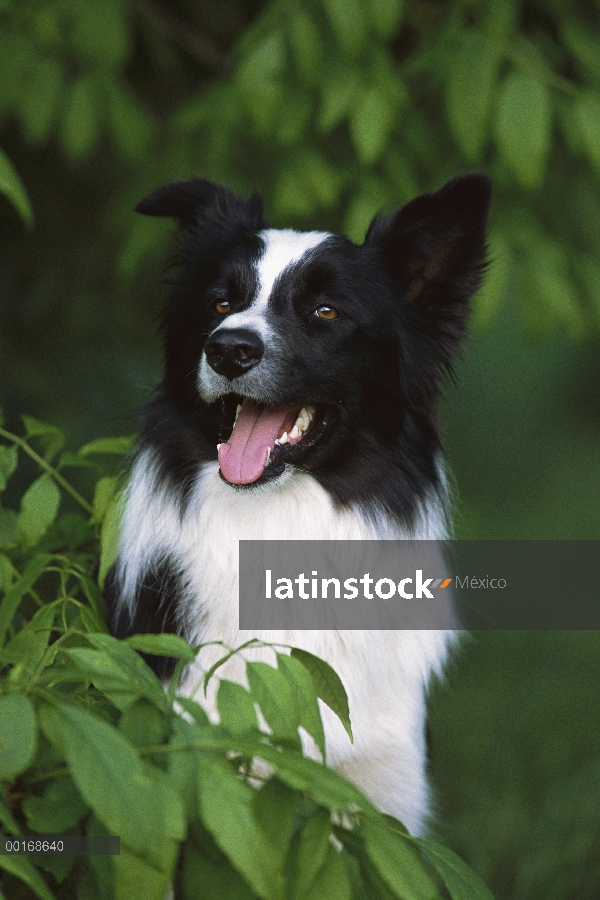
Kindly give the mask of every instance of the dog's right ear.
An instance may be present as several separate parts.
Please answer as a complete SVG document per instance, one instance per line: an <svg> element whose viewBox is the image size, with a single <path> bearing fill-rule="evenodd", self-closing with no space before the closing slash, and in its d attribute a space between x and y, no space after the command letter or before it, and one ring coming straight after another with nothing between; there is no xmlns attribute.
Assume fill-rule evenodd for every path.
<svg viewBox="0 0 600 900"><path fill-rule="evenodd" d="M236 220L244 230L258 230L264 227L262 216L262 200L256 193L247 200L238 197L229 190L204 178L193 177L185 181L175 181L158 188L148 195L137 204L135 211L144 215L175 218L183 228L201 224L205 219L216 225L225 220Z"/></svg>

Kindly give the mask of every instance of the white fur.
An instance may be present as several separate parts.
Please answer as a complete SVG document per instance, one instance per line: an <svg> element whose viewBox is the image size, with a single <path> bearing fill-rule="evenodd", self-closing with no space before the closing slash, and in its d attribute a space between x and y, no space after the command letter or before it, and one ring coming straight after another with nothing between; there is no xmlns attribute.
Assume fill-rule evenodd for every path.
<svg viewBox="0 0 600 900"><path fill-rule="evenodd" d="M330 236L327 232L298 232L291 229L281 230L269 229L258 233L264 244L264 250L256 266L256 272L258 284L255 298L247 309L229 315L213 332L236 328L247 328L256 332L262 338L266 350L264 359L247 374L236 379L236 391L242 395L247 394L256 400L270 403L269 391L273 386L275 373L271 371L270 361L271 353L277 346L276 336L270 326L267 313L269 299L276 281L282 273ZM231 391L231 382L223 376L217 374L209 365L203 352L197 374L200 394L208 403Z"/></svg>
<svg viewBox="0 0 600 900"><path fill-rule="evenodd" d="M322 706L329 763L359 785L381 809L400 818L413 834L423 831L428 811L428 792L425 770L424 722L427 684L432 673L439 673L454 635L449 631L312 631L247 633L238 630L238 540L243 539L394 539L407 538L437 540L446 537L443 517L436 501L422 511L420 523L409 535L383 514L367 520L357 507L346 511L336 510L328 494L311 475L293 470L290 478L249 490L237 490L220 480L217 462L206 463L200 471L184 515L158 480L152 457L146 452L136 462L130 483L123 525L120 571L123 601L131 607L139 578L167 555L178 562L184 586L181 610L191 642L219 640L234 648L251 637L303 647L327 660L339 674L347 690L355 740L352 745L340 723L327 707ZM203 703L216 719L214 679L206 701L199 686L203 671L224 654L222 648L208 647L200 652L197 664L186 669L181 691ZM235 657L219 673L224 677L244 682L243 662ZM274 660L271 650L247 651L247 657ZM446 621L435 627L447 627Z"/></svg>

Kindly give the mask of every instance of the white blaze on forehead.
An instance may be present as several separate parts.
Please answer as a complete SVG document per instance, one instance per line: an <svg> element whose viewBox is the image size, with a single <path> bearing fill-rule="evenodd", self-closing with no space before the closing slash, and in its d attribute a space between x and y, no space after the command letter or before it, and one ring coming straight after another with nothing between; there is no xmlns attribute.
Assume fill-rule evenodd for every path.
<svg viewBox="0 0 600 900"><path fill-rule="evenodd" d="M325 240L330 235L325 232L297 232L291 229L285 230L270 229L260 232L260 236L265 244L265 252L257 264L258 286L257 295L252 307L255 312L262 311L266 306L270 297L276 280L287 267L297 262L309 251L313 249Z"/></svg>
<svg viewBox="0 0 600 900"><path fill-rule="evenodd" d="M326 232L300 232L290 229L285 230L267 229L258 233L265 246L264 252L256 264L257 286L256 296L248 308L240 312L228 315L222 324L218 325L218 330L237 328L249 328L255 330L266 343L271 338L272 331L265 317L269 299L277 278L290 266L302 259L305 254L319 245L331 235Z"/></svg>

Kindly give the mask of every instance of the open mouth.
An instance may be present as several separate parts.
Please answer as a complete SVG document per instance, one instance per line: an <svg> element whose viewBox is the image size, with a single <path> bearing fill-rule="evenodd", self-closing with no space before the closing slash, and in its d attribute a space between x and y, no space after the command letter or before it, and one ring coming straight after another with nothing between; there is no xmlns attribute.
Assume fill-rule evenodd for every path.
<svg viewBox="0 0 600 900"><path fill-rule="evenodd" d="M317 406L311 405L290 408L267 406L250 399L230 395L223 400L224 412L224 433L231 429L230 437L217 446L220 471L223 478L233 485L248 485L280 475L284 470L286 463L297 463L308 449L312 448L323 435L326 425L325 416L318 414Z"/></svg>

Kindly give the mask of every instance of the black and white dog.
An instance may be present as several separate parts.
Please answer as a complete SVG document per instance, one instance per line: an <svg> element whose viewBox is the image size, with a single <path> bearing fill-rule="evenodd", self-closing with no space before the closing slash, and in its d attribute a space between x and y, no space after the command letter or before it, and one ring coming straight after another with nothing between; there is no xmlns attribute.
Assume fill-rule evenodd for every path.
<svg viewBox="0 0 600 900"><path fill-rule="evenodd" d="M176 218L180 226L176 268L163 324L165 376L147 410L128 489L119 559L107 582L112 631L120 637L139 632L174 631L196 644L218 639L236 647L251 635L238 631L238 540L243 539L442 539L447 536L448 502L436 412L441 386L465 331L470 299L480 284L485 265L485 232L491 189L487 175L475 173L454 178L436 193L420 196L389 217L377 215L360 247L339 234L270 229L263 219L260 199L240 199L228 190L198 177L161 187L140 202L138 213ZM352 745L338 720L323 707L329 762L363 789L380 808L400 818L413 833L423 829L428 810L425 738L425 695L430 674L440 671L453 637L449 630L264 632L256 637L303 647L327 660L341 676L348 693L355 740ZM195 693L201 672L190 665L183 676L182 692ZM243 680L242 663L234 658L222 675ZM201 660L204 669L224 651L209 647ZM158 661L159 675L168 674L164 661ZM209 712L214 713L214 695L208 697Z"/></svg>

